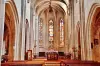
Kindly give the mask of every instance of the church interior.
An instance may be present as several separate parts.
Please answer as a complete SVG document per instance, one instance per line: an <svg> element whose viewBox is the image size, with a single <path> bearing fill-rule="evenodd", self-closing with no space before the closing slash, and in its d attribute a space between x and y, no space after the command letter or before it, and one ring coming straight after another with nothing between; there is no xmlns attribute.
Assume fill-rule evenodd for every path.
<svg viewBox="0 0 100 66"><path fill-rule="evenodd" d="M100 66L100 19L100 0L0 0L0 66Z"/></svg>

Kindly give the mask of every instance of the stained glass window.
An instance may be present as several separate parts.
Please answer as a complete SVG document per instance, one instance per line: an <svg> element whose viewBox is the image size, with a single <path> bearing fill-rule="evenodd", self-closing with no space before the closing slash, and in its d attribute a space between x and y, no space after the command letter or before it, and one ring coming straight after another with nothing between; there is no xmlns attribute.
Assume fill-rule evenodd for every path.
<svg viewBox="0 0 100 66"><path fill-rule="evenodd" d="M42 32L43 34L43 22L42 18L40 18L39 25L39 43L42 44L43 37Z"/></svg>
<svg viewBox="0 0 100 66"><path fill-rule="evenodd" d="M64 22L62 18L60 21L60 45L63 46L64 44Z"/></svg>
<svg viewBox="0 0 100 66"><path fill-rule="evenodd" d="M51 41L52 43L54 34L52 33L54 33L53 30L54 26L53 25L53 20L50 20L49 23L49 41Z"/></svg>

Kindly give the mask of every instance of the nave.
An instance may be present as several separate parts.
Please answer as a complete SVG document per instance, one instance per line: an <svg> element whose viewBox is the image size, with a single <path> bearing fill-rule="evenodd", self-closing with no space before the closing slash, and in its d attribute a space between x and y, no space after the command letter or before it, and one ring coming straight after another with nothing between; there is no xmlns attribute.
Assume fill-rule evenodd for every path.
<svg viewBox="0 0 100 66"><path fill-rule="evenodd" d="M23 65L23 66L27 65L31 66L30 65L34 66L35 65L49 66L48 64L56 66L55 64L57 64L59 66L85 66L99 66L100 60L100 1L98 0L94 0L88 1L90 0L0 0L0 65L3 66L16 66Z"/></svg>

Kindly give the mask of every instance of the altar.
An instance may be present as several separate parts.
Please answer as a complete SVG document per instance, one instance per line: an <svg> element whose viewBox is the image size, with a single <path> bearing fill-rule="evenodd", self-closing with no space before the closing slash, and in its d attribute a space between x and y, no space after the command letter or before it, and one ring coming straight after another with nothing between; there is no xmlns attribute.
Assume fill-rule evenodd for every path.
<svg viewBox="0 0 100 66"><path fill-rule="evenodd" d="M47 54L46 58L47 56L47 60L58 60L58 51L50 50L46 52L46 56Z"/></svg>

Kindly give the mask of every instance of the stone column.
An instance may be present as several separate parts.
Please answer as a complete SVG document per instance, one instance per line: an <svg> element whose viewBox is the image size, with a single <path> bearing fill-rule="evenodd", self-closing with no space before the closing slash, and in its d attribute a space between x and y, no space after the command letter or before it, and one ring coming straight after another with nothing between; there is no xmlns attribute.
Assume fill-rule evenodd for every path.
<svg viewBox="0 0 100 66"><path fill-rule="evenodd" d="M52 41L54 41L53 45L54 43L53 47L55 47L53 49L57 51L58 49L58 45L59 47L58 43L59 39L58 41L59 36L58 38L59 34L58 33L59 25L59 21L57 21L57 13L54 9L53 14L54 18L53 25L54 23L53 27L54 25L53 31L54 29L53 34L54 32L54 38L53 36L54 40Z"/></svg>
<svg viewBox="0 0 100 66"><path fill-rule="evenodd" d="M36 31L35 29L36 33L35 36L36 34L36 54L38 55L39 50L39 46L38 42L39 44L38 35L38 31L39 33L38 28L38 16L36 14L36 22L35 20L36 28L35 27Z"/></svg>
<svg viewBox="0 0 100 66"><path fill-rule="evenodd" d="M38 39L38 17L34 11L34 18L35 16L34 21L34 53L36 56L39 50Z"/></svg>
<svg viewBox="0 0 100 66"><path fill-rule="evenodd" d="M29 32L30 34L29 30L30 32L29 27L29 20L28 23L24 26L26 27L25 30L25 37L26 41L25 39L26 45L26 53L28 49L29 51L29 34L30 36Z"/></svg>
<svg viewBox="0 0 100 66"><path fill-rule="evenodd" d="M43 18L43 46L45 51L47 51L47 49L46 45L47 47L46 42L46 30L47 26L46 28L47 24L46 25L47 21L46 20L47 18L45 17L47 16L43 16L46 18L45 21Z"/></svg>
<svg viewBox="0 0 100 66"><path fill-rule="evenodd" d="M22 36L21 36L22 38L21 41L22 39L21 44L21 60L24 60L25 52L25 24L26 20L25 16L27 15L25 15L26 11L25 13L26 9L26 0L21 0L21 8L22 6L21 11L21 21L22 25L21 23L22 34L21 32Z"/></svg>
<svg viewBox="0 0 100 66"><path fill-rule="evenodd" d="M15 36L15 40L14 53L14 60L18 60L18 27L19 27L17 23L15 29L16 30L15 33L16 31Z"/></svg>
<svg viewBox="0 0 100 66"><path fill-rule="evenodd" d="M32 50L31 47L31 24L32 26L31 22L32 24L31 19L31 14L32 16L31 11L31 0L27 0L26 5L26 18L28 21L26 24L26 48L25 46L26 50L27 53L27 50Z"/></svg>
<svg viewBox="0 0 100 66"><path fill-rule="evenodd" d="M93 60L93 56L91 55L93 55L91 47L91 28L88 24L89 28L86 29L86 38L85 36L86 41L87 53L87 59L85 60Z"/></svg>
<svg viewBox="0 0 100 66"><path fill-rule="evenodd" d="M17 32L18 30L17 35L17 44L16 42L17 45L17 49L16 47L17 52L17 56L16 54L17 57L17 60L19 60L19 54L20 56L19 51L19 45L20 47L19 43L20 33L20 28L17 28ZM17 27L20 27L20 24L17 24Z"/></svg>
<svg viewBox="0 0 100 66"><path fill-rule="evenodd" d="M48 9L45 14L45 18L46 16L45 21L46 21L45 24L46 22L45 27L45 47L47 51L48 49L48 48L50 45L48 39L49 41L48 34L49 34L48 31L48 18L49 14Z"/></svg>
<svg viewBox="0 0 100 66"><path fill-rule="evenodd" d="M65 51L66 49L65 53L68 53L69 48L68 39L68 14L64 15L64 21L65 19L64 24L64 29L65 33L64 31L65 35L64 33L65 36L64 38L65 44Z"/></svg>
<svg viewBox="0 0 100 66"><path fill-rule="evenodd" d="M67 16L68 20L68 33L67 31L68 37L68 52L72 53L70 52L72 51L71 44L71 32L72 34L71 29L71 18L72 8L70 0L69 2L69 15Z"/></svg>
<svg viewBox="0 0 100 66"><path fill-rule="evenodd" d="M4 0L0 0L0 66L1 64L1 59L2 53L3 49L2 51L3 47L3 39L4 29L4 25L5 13L5 1Z"/></svg>
<svg viewBox="0 0 100 66"><path fill-rule="evenodd" d="M75 41L74 37L75 39L74 34L75 30L73 29L75 28L74 25L75 25L74 22L74 0L71 0L70 3L70 7L71 11L70 12L71 24L70 31L71 29L70 40L70 47L69 51L70 51L72 55L72 59L74 59L74 55L75 55L73 51L73 47L75 47Z"/></svg>
<svg viewBox="0 0 100 66"><path fill-rule="evenodd" d="M30 15L30 26L31 38L31 50L33 51L34 46L34 36L33 25L34 27L33 22L33 8L31 6ZM32 51L32 55L33 53Z"/></svg>
<svg viewBox="0 0 100 66"><path fill-rule="evenodd" d="M84 30L85 26L84 28L85 23L84 25L85 21L85 17L84 8L84 0L79 0L80 12L80 36L81 48L81 60L85 60L86 58L85 54L86 55L85 53L86 51L85 52L86 48L85 46L86 46L84 42L85 42L85 34Z"/></svg>
<svg viewBox="0 0 100 66"><path fill-rule="evenodd" d="M75 49L76 49L75 54L77 60L78 58L78 48L79 48L78 44L79 46L78 41L78 34L79 30L80 18L80 11L79 4L79 0L78 1L74 1L74 25L75 23L74 28L74 37Z"/></svg>
<svg viewBox="0 0 100 66"><path fill-rule="evenodd" d="M45 37L44 35L45 41L44 40L45 49L47 51L49 46L48 39L48 9L45 13L45 24L44 28L46 29L44 29Z"/></svg>
<svg viewBox="0 0 100 66"><path fill-rule="evenodd" d="M35 36L36 38L35 31L36 33L35 28L36 28L35 21L35 17L36 19L35 14L35 10L34 8L33 15L33 43L34 41L33 46L33 52L34 56L36 51L35 49L37 49L35 47L36 43L36 39Z"/></svg>
<svg viewBox="0 0 100 66"><path fill-rule="evenodd" d="M20 39L20 30L19 26L20 28L20 24L21 23L17 24L18 29L16 30L18 31L17 34L17 44L16 42L17 46L17 49L16 47L17 52L16 50L17 56L16 54L17 58L16 56L17 60L20 60L19 56L20 57L19 51L20 51L19 47L20 49L20 45L19 41L20 43L19 37Z"/></svg>

